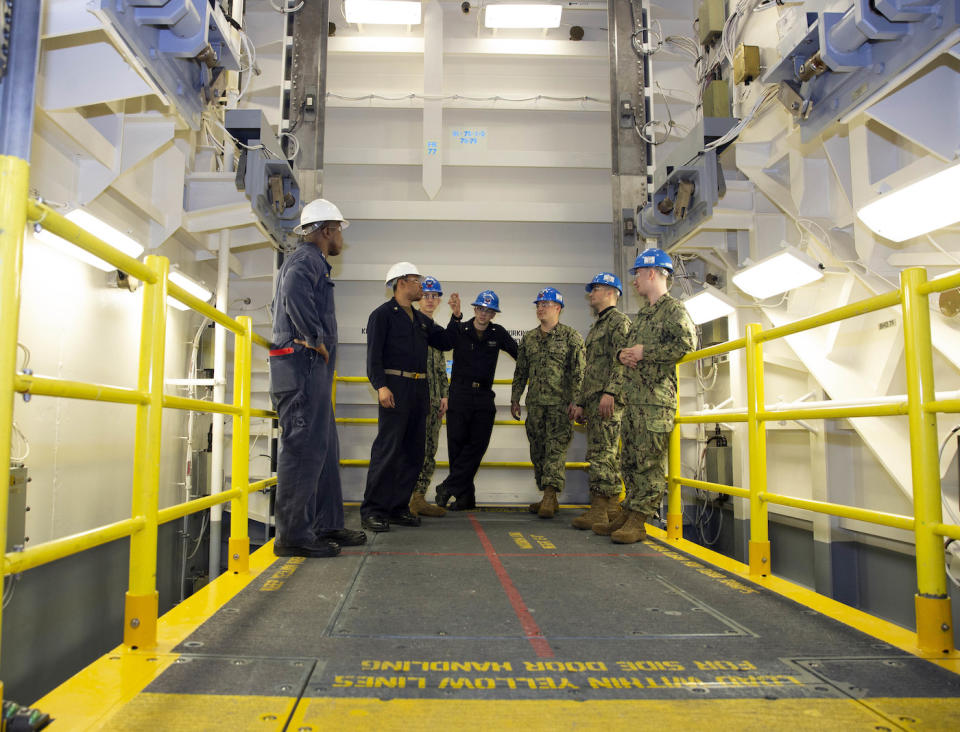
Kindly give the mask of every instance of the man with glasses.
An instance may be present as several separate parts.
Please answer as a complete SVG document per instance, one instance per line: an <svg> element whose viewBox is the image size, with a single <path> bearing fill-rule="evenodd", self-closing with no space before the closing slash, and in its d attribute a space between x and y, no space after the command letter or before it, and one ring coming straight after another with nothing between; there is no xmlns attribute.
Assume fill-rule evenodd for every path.
<svg viewBox="0 0 960 732"><path fill-rule="evenodd" d="M666 486L666 467L667 449L677 407L677 387L676 362L696 348L696 329L683 303L669 294L673 270L672 258L661 249L651 248L638 255L630 272L634 276L633 287L640 300L640 309L627 335L626 344L617 354L618 361L625 367L623 391L625 406L622 428L623 451L621 464L626 493L620 512L612 521L593 525L593 532L602 535L609 535L614 543L625 544L638 542L646 537L645 522L658 512Z"/></svg>
<svg viewBox="0 0 960 732"><path fill-rule="evenodd" d="M453 292L450 302L452 315L447 331L451 337L454 350L447 428L448 450L450 469L449 475L436 489L438 506L446 506L452 510L463 510L476 508L475 476L489 444L496 415L495 396L492 387L500 351L505 351L516 360L518 352L517 344L504 327L492 322L499 310L499 298L493 290L483 290L473 302L474 317L465 323L459 322L462 318L459 295Z"/></svg>
<svg viewBox="0 0 960 732"><path fill-rule="evenodd" d="M367 376L379 396L378 433L373 444L361 513L362 526L375 532L388 532L390 525L420 526L420 518L410 512L408 504L424 460L426 419L429 403L427 379L427 363L428 345L441 350L449 350L451 346L446 331L411 306L422 299L421 276L416 267L408 262L398 262L387 272L386 285L393 287L393 297L372 311L367 323Z"/></svg>
<svg viewBox="0 0 960 732"><path fill-rule="evenodd" d="M275 555L279 556L332 557L340 553L340 545L359 545L367 541L365 532L345 529L339 467L339 444L331 399L338 335L329 257L339 255L343 247L342 231L349 225L335 205L321 198L306 204L295 232L301 236L299 247L285 258L277 276L273 305L273 347L270 352L271 396L281 429L277 466Z"/></svg>
<svg viewBox="0 0 960 732"><path fill-rule="evenodd" d="M443 517L447 511L440 506L426 503L425 496L436 467L435 459L442 420L448 409L449 387L446 368L446 361L444 352L431 346L428 348L427 371L427 379L429 395L429 407L427 415L425 441L425 453L422 467L409 502L409 512L416 516ZM441 283L435 277L427 276L422 280L422 298L419 305L420 312L432 319L443 294Z"/></svg>
<svg viewBox="0 0 960 732"><path fill-rule="evenodd" d="M529 383L526 400L527 416L525 424L537 487L542 493L542 499L528 508L542 518L552 518L559 507L557 497L565 485L565 465L567 448L572 438L572 424L584 371L584 344L579 332L559 321L564 298L555 288L547 287L539 292L534 302L540 326L525 333L521 341L513 380L511 410L514 419L521 419L520 398Z"/></svg>

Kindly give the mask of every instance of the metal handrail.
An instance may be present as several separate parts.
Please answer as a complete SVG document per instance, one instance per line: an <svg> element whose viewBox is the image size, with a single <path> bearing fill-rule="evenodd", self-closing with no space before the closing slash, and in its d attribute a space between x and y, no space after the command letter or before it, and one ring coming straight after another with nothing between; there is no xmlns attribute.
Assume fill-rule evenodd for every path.
<svg viewBox="0 0 960 732"><path fill-rule="evenodd" d="M925 270L912 267L901 274L901 287L895 291L868 298L788 324L764 330L757 324L747 324L745 337L692 352L679 361L678 365L741 349L746 351L747 409L677 416L668 449L668 501L667 540L675 542L682 540L682 485L686 485L749 499L750 508L749 574L763 576L771 573L767 504L778 504L915 532L918 594L916 595L917 646L924 651L952 652L954 645L949 623L950 609L943 558L942 537L960 539L960 526L942 523L935 413L960 413L960 399L936 399L933 380L932 351L927 295L960 286L960 274L927 282ZM844 505L775 494L766 490L765 422L786 420L904 416L909 416L915 517L911 517ZM893 306L902 306L908 389L907 399L841 406L817 405L792 405L783 409L764 406L762 343ZM747 422L750 489L683 478L680 454L682 424Z"/></svg>

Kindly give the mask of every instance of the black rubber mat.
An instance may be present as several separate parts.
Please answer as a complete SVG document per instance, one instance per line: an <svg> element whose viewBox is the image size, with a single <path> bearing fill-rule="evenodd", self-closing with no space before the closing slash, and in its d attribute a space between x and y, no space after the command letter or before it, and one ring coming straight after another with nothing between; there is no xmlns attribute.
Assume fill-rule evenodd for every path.
<svg viewBox="0 0 960 732"><path fill-rule="evenodd" d="M281 687L301 685L305 697L516 699L603 699L960 697L960 677L655 541L625 546L569 526L573 510L546 521L525 512L475 512L424 520L420 528L394 527L335 559L309 560L280 559L176 649L191 659L170 669L148 689L157 692L202 688L208 693L282 695ZM348 512L348 525L359 526L356 511Z"/></svg>

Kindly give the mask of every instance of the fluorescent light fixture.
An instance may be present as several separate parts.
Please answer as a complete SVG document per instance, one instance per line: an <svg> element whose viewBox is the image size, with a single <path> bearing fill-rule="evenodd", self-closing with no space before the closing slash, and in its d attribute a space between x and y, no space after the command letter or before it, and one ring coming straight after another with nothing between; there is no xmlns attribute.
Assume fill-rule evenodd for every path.
<svg viewBox="0 0 960 732"><path fill-rule="evenodd" d="M144 247L128 236L81 209L75 209L64 217L88 232L129 256L135 258L142 254ZM76 259L106 272L118 269L113 265L45 229L35 232L35 238L43 243Z"/></svg>
<svg viewBox="0 0 960 732"><path fill-rule="evenodd" d="M348 23L361 24L404 25L417 25L421 23L421 3L398 0L346 0L345 7L345 16Z"/></svg>
<svg viewBox="0 0 960 732"><path fill-rule="evenodd" d="M699 325L728 315L734 312L736 308L730 299L722 292L707 285L701 292L683 301L688 313L695 324Z"/></svg>
<svg viewBox="0 0 960 732"><path fill-rule="evenodd" d="M764 299L813 282L822 278L823 274L817 262L794 247L788 245L783 250L748 267L732 277L734 284L743 291L759 299Z"/></svg>
<svg viewBox="0 0 960 732"><path fill-rule="evenodd" d="M169 280L182 288L192 295L206 302L212 297L212 292L176 269L169 272ZM168 305L182 311L190 308L173 297L168 296Z"/></svg>
<svg viewBox="0 0 960 732"><path fill-rule="evenodd" d="M900 242L960 222L960 209L956 201L956 192L960 184L960 165L955 165L933 175L910 184L900 189L884 195L860 209L858 215L862 222L878 235L895 242Z"/></svg>
<svg viewBox="0 0 960 732"><path fill-rule="evenodd" d="M560 24L562 9L561 5L539 4L495 4L486 6L484 22L486 28L557 28Z"/></svg>

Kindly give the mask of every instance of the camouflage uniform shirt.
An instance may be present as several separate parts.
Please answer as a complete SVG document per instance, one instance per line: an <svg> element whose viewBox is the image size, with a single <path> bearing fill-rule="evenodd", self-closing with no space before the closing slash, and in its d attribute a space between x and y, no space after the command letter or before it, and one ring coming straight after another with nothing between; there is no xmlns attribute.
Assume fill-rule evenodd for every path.
<svg viewBox="0 0 960 732"><path fill-rule="evenodd" d="M622 368L624 381L623 390L624 401L628 404L657 405L675 410L677 406L677 388L676 361L696 348L696 329L683 304L668 294L663 294L654 305L645 304L640 310L628 333L625 348L639 344L643 345L643 356L636 368Z"/></svg>
<svg viewBox="0 0 960 732"><path fill-rule="evenodd" d="M614 397L617 403L622 403L623 367L616 356L627 344L627 334L630 329L630 318L611 305L600 313L590 330L586 340L586 365L582 385L576 404L584 408L591 397L606 393Z"/></svg>
<svg viewBox="0 0 960 732"><path fill-rule="evenodd" d="M529 383L526 405L567 405L573 403L580 391L584 370L584 346L582 337L576 330L559 322L549 333L545 333L538 327L525 333L520 344L513 380L511 401L517 403Z"/></svg>

